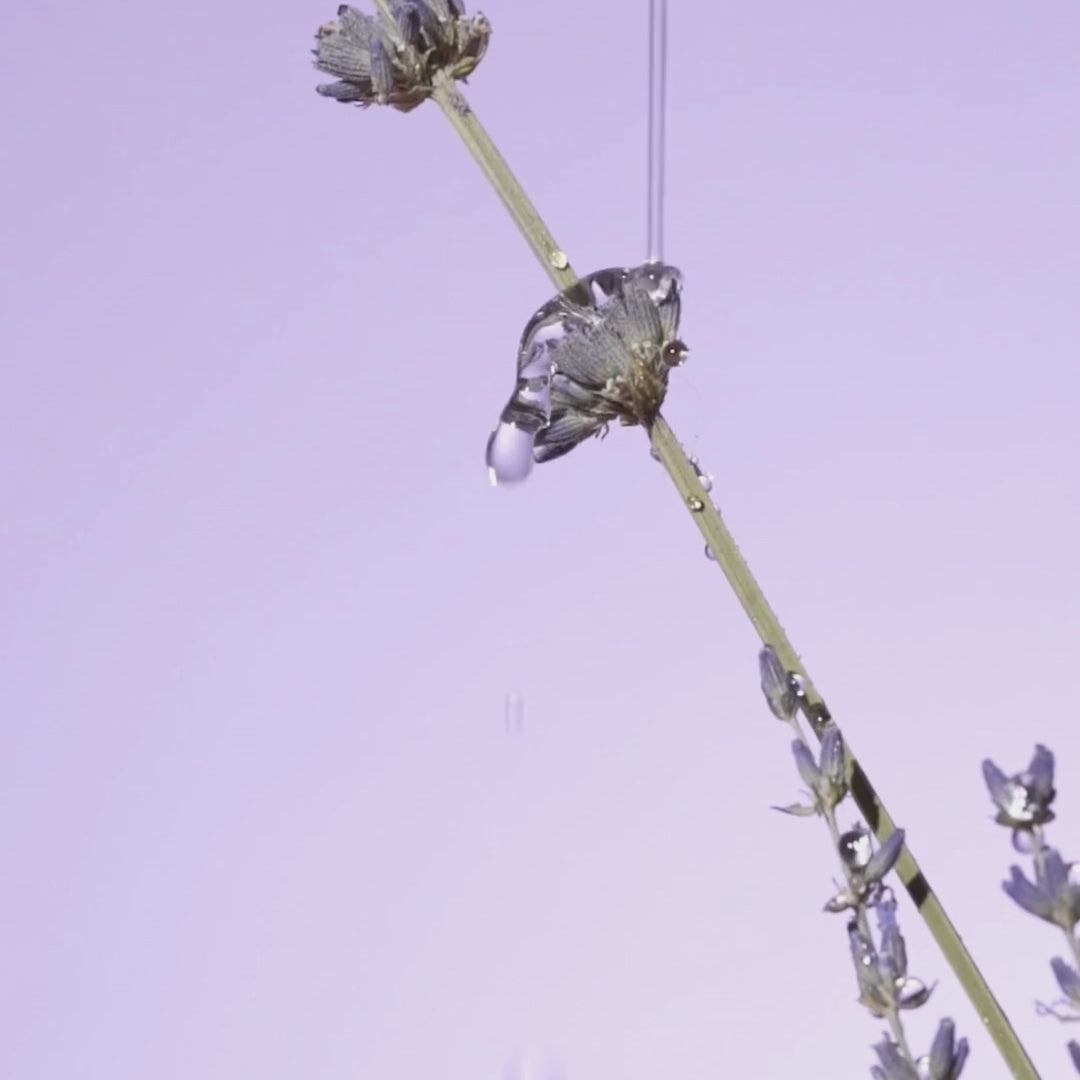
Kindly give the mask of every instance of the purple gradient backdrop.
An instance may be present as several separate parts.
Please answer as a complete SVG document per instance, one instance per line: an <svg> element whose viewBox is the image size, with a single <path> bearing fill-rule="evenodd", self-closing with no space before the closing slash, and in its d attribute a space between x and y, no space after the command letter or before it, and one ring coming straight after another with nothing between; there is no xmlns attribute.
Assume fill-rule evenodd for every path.
<svg viewBox="0 0 1080 1080"><path fill-rule="evenodd" d="M881 1026L858 1011L842 923L819 912L835 874L823 828L769 811L797 793L784 730L767 715L756 687L755 638L638 431L617 431L507 491L487 487L482 446L511 386L519 330L551 288L439 110L357 112L317 98L307 48L334 4L60 4L7 4L0 19L0 91L3 97L0 448L3 751L0 755L0 1075L13 1078L497 1078L516 1044L548 1046L572 1080L865 1075ZM1063 1028L1033 1016L1032 999L1053 997L1054 932L1012 911L998 886L1013 855L989 819L979 760L1019 767L1041 739L1059 753L1060 820L1052 835L1074 858L1080 851L1080 730L1072 687L1080 619L1080 361L1080 8L1075 4L682 4L672 2L668 253L686 274L684 335L693 350L666 409L678 433L717 476L716 499L844 728L1047 1076L1067 1075ZM489 2L496 35L469 97L581 272L644 257L645 3ZM906 900L901 912L915 972L942 984L910 1030L921 1047L942 1014L974 1042L973 1075L1006 1075ZM524 731L506 732L504 697L524 696Z"/></svg>

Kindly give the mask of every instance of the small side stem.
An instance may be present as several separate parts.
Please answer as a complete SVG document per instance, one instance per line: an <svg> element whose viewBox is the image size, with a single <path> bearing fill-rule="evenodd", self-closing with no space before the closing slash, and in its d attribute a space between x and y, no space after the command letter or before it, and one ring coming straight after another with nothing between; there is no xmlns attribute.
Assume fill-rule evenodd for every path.
<svg viewBox="0 0 1080 1080"><path fill-rule="evenodd" d="M892 1010L886 1016L894 1042L896 1043L901 1053L912 1067L916 1067L916 1060L913 1055L897 1010Z"/></svg>
<svg viewBox="0 0 1080 1080"><path fill-rule="evenodd" d="M805 688L804 708L810 724L819 736L830 717L809 676L700 481L680 443L663 417L659 415L649 431L651 443L763 642L772 645L786 669L799 673ZM452 78L442 71L433 79L436 100L494 188L558 290L562 290L577 281L570 264ZM1038 1074L1004 1013L906 845L896 865L896 870L1016 1080L1039 1080ZM850 791L872 831L882 842L896 827L857 761L848 749L847 766ZM385 19L397 30L386 0L373 0Z"/></svg>

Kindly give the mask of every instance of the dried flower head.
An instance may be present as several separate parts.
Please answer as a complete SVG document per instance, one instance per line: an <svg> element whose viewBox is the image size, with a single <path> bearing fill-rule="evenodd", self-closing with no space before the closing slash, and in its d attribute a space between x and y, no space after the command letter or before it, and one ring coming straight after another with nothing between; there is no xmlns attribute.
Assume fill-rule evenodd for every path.
<svg viewBox="0 0 1080 1080"><path fill-rule="evenodd" d="M1068 933L1072 933L1080 919L1080 863L1067 864L1056 849L1047 848L1035 862L1035 883L1030 882L1018 866L1010 867L1010 879L1003 883L1003 889L1020 907L1042 919L1060 926Z"/></svg>
<svg viewBox="0 0 1080 1080"><path fill-rule="evenodd" d="M407 113L432 94L434 73L443 69L453 78L464 78L479 64L486 50L492 27L483 15L466 16L461 0L389 0L393 24L378 16L367 15L348 5L338 6L338 18L321 26L316 34L315 67L339 78L338 82L316 86L317 92L340 102L360 105L387 104Z"/></svg>
<svg viewBox="0 0 1080 1080"><path fill-rule="evenodd" d="M1044 745L1037 745L1029 766L1025 771L1008 777L989 759L984 760L982 767L985 781L997 810L996 821L1015 830L1027 831L1052 821L1054 816L1050 808L1056 793L1053 785L1054 775L1054 755Z"/></svg>
<svg viewBox="0 0 1080 1080"><path fill-rule="evenodd" d="M510 481L524 478L532 464L548 461L566 454L586 438L605 434L610 423L652 425L665 397L670 370L684 361L687 348L676 336L680 313L681 274L676 268L655 262L632 268L613 268L595 272L562 291L537 311L526 326L519 349L517 385L487 446L487 462L494 481Z"/></svg>

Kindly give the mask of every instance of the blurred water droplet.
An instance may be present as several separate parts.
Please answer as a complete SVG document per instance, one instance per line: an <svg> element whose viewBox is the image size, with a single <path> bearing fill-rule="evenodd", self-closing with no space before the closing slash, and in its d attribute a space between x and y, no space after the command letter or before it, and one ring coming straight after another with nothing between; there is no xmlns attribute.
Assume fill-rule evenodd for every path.
<svg viewBox="0 0 1080 1080"><path fill-rule="evenodd" d="M489 438L485 454L489 480L492 485L521 482L528 477L533 465L533 450L535 435L512 422L500 422Z"/></svg>
<svg viewBox="0 0 1080 1080"><path fill-rule="evenodd" d="M522 695L516 691L509 691L505 699L505 725L508 734L515 735L521 734L523 730L524 714L524 701Z"/></svg>
<svg viewBox="0 0 1080 1080"><path fill-rule="evenodd" d="M661 464L662 459L659 453L654 447L650 447L650 455L653 460Z"/></svg>
<svg viewBox="0 0 1080 1080"><path fill-rule="evenodd" d="M557 1059L549 1052L530 1050L516 1052L507 1063L502 1072L502 1080L566 1080L566 1075Z"/></svg>
<svg viewBox="0 0 1080 1080"><path fill-rule="evenodd" d="M550 253L550 263L556 269L566 269L569 265L569 259L565 252L560 250L556 250Z"/></svg>
<svg viewBox="0 0 1080 1080"><path fill-rule="evenodd" d="M715 556L710 546L706 544L704 551L706 558L711 561L715 561Z"/></svg>
<svg viewBox="0 0 1080 1080"><path fill-rule="evenodd" d="M714 480L713 476L704 470L696 457L690 457L690 463L704 490L707 494L712 491Z"/></svg>
<svg viewBox="0 0 1080 1080"><path fill-rule="evenodd" d="M689 508L695 512L700 512L704 510L705 503L697 495L692 495L687 497L686 501Z"/></svg>

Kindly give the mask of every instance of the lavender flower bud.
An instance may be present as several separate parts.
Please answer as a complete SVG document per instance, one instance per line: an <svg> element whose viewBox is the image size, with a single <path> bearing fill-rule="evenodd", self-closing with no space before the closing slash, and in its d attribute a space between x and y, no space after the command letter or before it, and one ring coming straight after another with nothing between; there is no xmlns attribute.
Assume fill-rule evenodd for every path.
<svg viewBox="0 0 1080 1080"><path fill-rule="evenodd" d="M1035 860L1035 883L1030 882L1019 867L1010 867L1010 879L1003 883L1003 889L1017 904L1033 915L1060 926L1070 934L1080 920L1080 864L1066 864L1057 849L1047 849L1042 859Z"/></svg>
<svg viewBox="0 0 1080 1080"><path fill-rule="evenodd" d="M759 665L762 691L770 710L777 719L789 722L794 718L798 705L797 697L788 672L784 668L774 648L770 645L766 645L759 651Z"/></svg>
<svg viewBox="0 0 1080 1080"><path fill-rule="evenodd" d="M890 1040L884 1040L874 1046L881 1065L871 1067L871 1076L876 1080L920 1080L918 1074L902 1053L897 1045Z"/></svg>
<svg viewBox="0 0 1080 1080"><path fill-rule="evenodd" d="M940 1023L928 1056L920 1061L924 1080L958 1080L968 1055L969 1047L966 1037L955 1041L955 1024L951 1019L945 1018Z"/></svg>
<svg viewBox="0 0 1080 1080"><path fill-rule="evenodd" d="M998 810L996 820L1001 824L1017 830L1028 830L1053 820L1054 815L1050 808L1056 793L1053 786L1054 768L1054 756L1045 746L1038 744L1028 768L1024 772L1008 777L988 758L982 764L983 773L991 798Z"/></svg>
<svg viewBox="0 0 1080 1080"><path fill-rule="evenodd" d="M1073 1008L1080 1012L1080 974L1060 957L1055 957L1051 962L1052 969L1060 987L1068 1002Z"/></svg>

